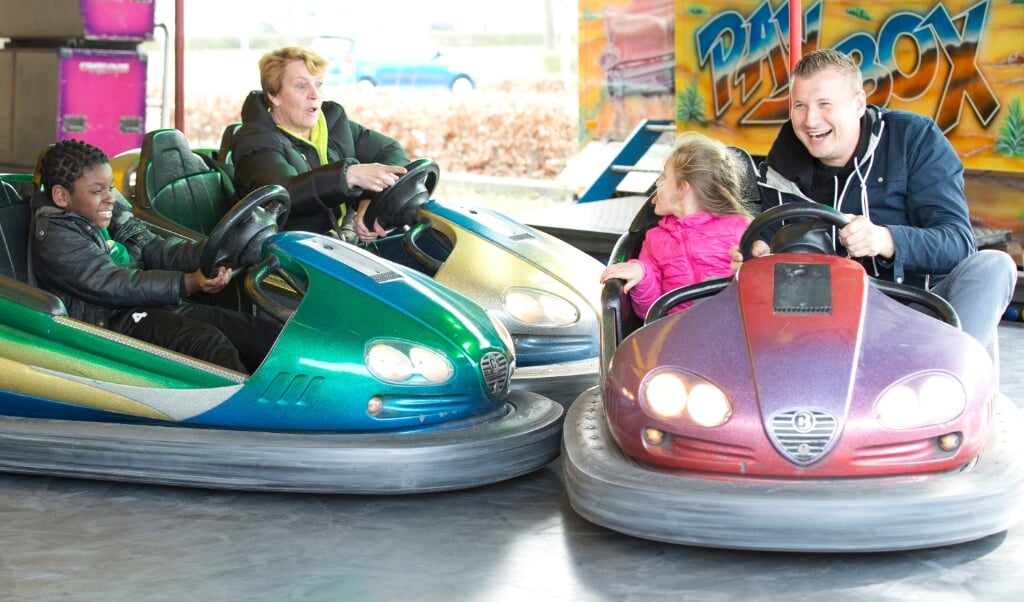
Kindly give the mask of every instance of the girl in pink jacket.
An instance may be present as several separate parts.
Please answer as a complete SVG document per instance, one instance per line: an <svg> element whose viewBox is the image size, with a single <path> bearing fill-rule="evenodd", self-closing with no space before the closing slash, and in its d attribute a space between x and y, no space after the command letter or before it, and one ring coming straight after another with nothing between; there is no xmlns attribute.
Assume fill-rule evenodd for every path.
<svg viewBox="0 0 1024 602"><path fill-rule="evenodd" d="M713 277L731 274L729 250L737 245L751 218L741 196L742 173L736 156L723 143L696 132L685 132L679 136L659 178L653 203L655 215L662 216L657 225L647 232L638 258L610 265L602 272L601 283L613 277L623 279L637 315L645 317L653 302L665 292ZM677 306L672 311L684 309L690 303Z"/></svg>

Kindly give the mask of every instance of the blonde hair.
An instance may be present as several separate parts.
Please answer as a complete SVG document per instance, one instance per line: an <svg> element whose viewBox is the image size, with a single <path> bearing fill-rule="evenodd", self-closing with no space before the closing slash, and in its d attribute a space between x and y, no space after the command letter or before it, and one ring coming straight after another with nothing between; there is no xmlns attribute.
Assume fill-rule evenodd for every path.
<svg viewBox="0 0 1024 602"><path fill-rule="evenodd" d="M329 63L325 58L313 51L303 47L289 46L273 50L263 55L259 62L259 66L262 92L268 95L276 95L280 93L283 84L284 70L290 62L297 60L303 61L311 74L319 75L325 71Z"/></svg>
<svg viewBox="0 0 1024 602"><path fill-rule="evenodd" d="M666 169L672 169L676 182L688 182L700 207L704 210L717 215L737 214L750 215L750 210L744 201L742 193L746 172L741 166L739 156L721 142L697 132L688 131L679 135L676 139L672 153L666 163Z"/></svg>

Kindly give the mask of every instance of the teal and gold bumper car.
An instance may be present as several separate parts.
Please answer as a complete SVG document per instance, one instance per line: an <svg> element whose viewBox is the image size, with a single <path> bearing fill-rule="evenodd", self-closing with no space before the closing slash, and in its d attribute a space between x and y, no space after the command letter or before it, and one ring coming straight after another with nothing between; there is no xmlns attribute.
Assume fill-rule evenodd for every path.
<svg viewBox="0 0 1024 602"><path fill-rule="evenodd" d="M244 284L256 308L285 323L273 350L251 376L237 373L70 318L59 300L32 285L25 248L31 220L28 198L31 180L14 177L1 182L0 223L4 253L0 262L0 471L231 489L354 493L408 493L465 488L508 479L542 467L558 455L563 407L542 395L510 388L515 359L507 329L476 303L425 276L323 235L275 231L287 194L278 186L259 190L226 214L205 244L204 264L249 265Z"/></svg>
<svg viewBox="0 0 1024 602"><path fill-rule="evenodd" d="M411 267L482 306L503 323L512 336L518 369L514 378L517 386L548 395L567 391L566 405L583 389L597 384L599 325L602 263L566 242L515 221L495 210L440 201L431 196L441 174L436 162L421 158L407 165L408 173L373 201L365 219L376 220L394 233L373 243L371 252ZM111 159L118 188L132 204L136 215L157 227L189 238L202 239L234 203L229 148L234 126L229 126L219 150L192 149L184 135L175 129L154 130L145 135L141 148L122 153Z"/></svg>

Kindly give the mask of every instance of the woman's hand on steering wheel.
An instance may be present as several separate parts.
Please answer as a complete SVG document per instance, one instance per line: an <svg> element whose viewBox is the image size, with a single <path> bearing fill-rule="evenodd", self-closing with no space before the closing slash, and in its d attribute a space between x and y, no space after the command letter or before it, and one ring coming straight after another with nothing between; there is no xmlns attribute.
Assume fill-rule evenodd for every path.
<svg viewBox="0 0 1024 602"><path fill-rule="evenodd" d="M367 163L349 165L345 173L347 183L349 188L358 187L366 191L379 192L395 184L401 176L407 172L405 166L389 165L377 163Z"/></svg>
<svg viewBox="0 0 1024 602"><path fill-rule="evenodd" d="M383 228L377 220L374 221L374 227L371 231L365 224L363 217L372 199L364 199L360 201L355 219L353 223L355 232L361 242L368 242L387 235L388 231Z"/></svg>

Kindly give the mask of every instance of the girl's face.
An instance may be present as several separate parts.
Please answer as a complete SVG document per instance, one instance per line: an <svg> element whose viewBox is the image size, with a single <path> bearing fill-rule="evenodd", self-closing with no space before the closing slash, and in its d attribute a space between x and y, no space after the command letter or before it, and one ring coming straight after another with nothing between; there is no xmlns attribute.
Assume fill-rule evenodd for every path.
<svg viewBox="0 0 1024 602"><path fill-rule="evenodd" d="M60 185L53 186L52 198L55 205L77 213L89 219L99 227L104 228L108 227L111 221L114 204L114 198L113 194L114 184L112 169L109 163L101 163L86 169L80 177L74 181L70 190Z"/></svg>
<svg viewBox="0 0 1024 602"><path fill-rule="evenodd" d="M688 183L677 181L672 165L673 160L671 156L665 163L661 175L658 179L656 189L656 196L654 200L655 214L660 216L673 215L681 216L686 214L688 207L686 199L689 188Z"/></svg>
<svg viewBox="0 0 1024 602"><path fill-rule="evenodd" d="M308 138L312 129L316 125L323 99L322 95L323 75L313 75L308 69L304 61L296 59L289 62L285 68L280 92L276 95L268 95L273 108L271 115L275 123L297 134Z"/></svg>

